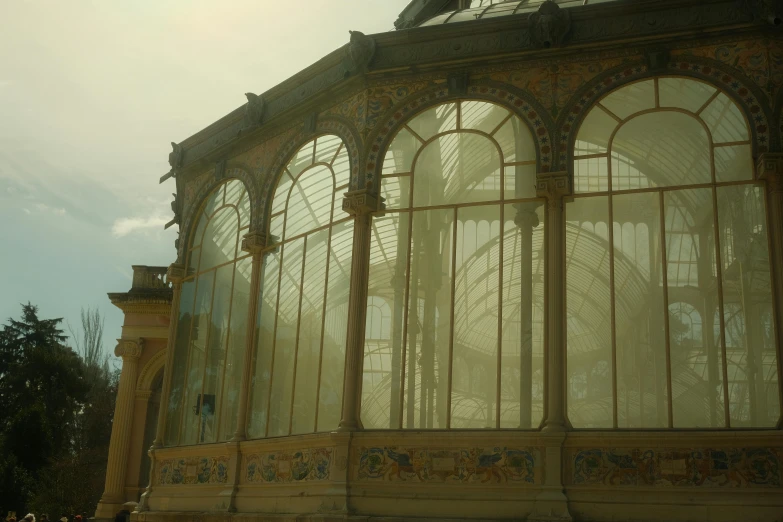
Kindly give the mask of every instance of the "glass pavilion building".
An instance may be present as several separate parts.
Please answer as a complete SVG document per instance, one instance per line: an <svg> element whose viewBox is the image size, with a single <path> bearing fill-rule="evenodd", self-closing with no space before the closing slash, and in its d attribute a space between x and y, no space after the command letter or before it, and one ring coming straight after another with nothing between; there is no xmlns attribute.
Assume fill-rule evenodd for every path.
<svg viewBox="0 0 783 522"><path fill-rule="evenodd" d="M782 6L773 0L571 0L565 1L413 0L388 34L352 33L347 45L219 120L172 148L170 180L176 184L177 257L163 282L161 270L139 266L132 291L109 296L127 315L117 352L124 361L105 489L97 516L111 517L125 501L136 501L134 521L341 519L353 517L420 517L534 520L779 520L783 511L783 444L780 371L783 318L783 61Z"/></svg>

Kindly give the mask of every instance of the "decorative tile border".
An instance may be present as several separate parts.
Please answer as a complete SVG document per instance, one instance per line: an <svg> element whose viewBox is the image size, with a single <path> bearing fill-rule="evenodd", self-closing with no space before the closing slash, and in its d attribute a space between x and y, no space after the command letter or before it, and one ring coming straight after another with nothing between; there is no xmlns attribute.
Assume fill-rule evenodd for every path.
<svg viewBox="0 0 783 522"><path fill-rule="evenodd" d="M248 455L245 459L245 464L244 468L246 481L250 483L287 483L311 481L324 481L330 479L330 471L334 452L333 448L326 448L322 447L291 451L279 451Z"/></svg>
<svg viewBox="0 0 783 522"><path fill-rule="evenodd" d="M226 483L228 478L228 456L219 456L217 457L196 457L167 459L159 462L158 484L164 485Z"/></svg>
<svg viewBox="0 0 783 522"><path fill-rule="evenodd" d="M536 448L515 449L504 447L471 448L467 449L387 446L389 447L357 447L356 457L357 465L356 477L360 481L416 482L456 484L507 484L526 485L541 484L543 480L543 470L540 450Z"/></svg>
<svg viewBox="0 0 783 522"><path fill-rule="evenodd" d="M641 449L593 448L571 450L568 459L571 475L569 483L576 485L679 487L725 488L780 488L782 484L780 457L773 448L688 449L680 448L653 448Z"/></svg>

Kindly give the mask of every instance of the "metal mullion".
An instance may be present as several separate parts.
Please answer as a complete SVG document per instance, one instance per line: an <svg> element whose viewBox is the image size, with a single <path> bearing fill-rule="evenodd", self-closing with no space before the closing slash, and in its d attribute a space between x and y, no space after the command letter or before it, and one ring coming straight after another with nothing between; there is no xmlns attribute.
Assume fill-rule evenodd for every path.
<svg viewBox="0 0 783 522"><path fill-rule="evenodd" d="M274 367L277 339L277 330L280 312L279 310L280 300L280 292L282 276L282 272L285 259L284 257L286 244L280 245L281 251L278 263L278 272L277 291L275 311L275 320L273 329L272 346L272 351L270 365L270 378L268 387L267 402L267 416L265 426L264 438L268 437L272 403L272 389L274 378Z"/></svg>
<svg viewBox="0 0 783 522"><path fill-rule="evenodd" d="M616 327L616 302L615 279L615 259L614 228L613 199L613 190L611 161L609 161L607 167L609 193L607 197L608 201L608 224L607 229L610 260L609 258L610 300L611 349L612 359L612 401L613 409L612 413L613 423L613 429L618 429L617 364ZM611 139L607 154L611 156L612 141Z"/></svg>
<svg viewBox="0 0 783 522"><path fill-rule="evenodd" d="M660 98L659 81L659 77L655 77L654 80L654 101L655 107L656 109L660 109Z"/></svg>
<svg viewBox="0 0 783 522"><path fill-rule="evenodd" d="M461 131L462 127L462 102L461 100L457 100L455 104L456 106L456 129Z"/></svg>
<svg viewBox="0 0 783 522"><path fill-rule="evenodd" d="M352 217L348 216L340 220L312 229L308 231L286 239L278 244L284 244L292 242L305 237L309 235L326 229L336 224L340 224L351 219ZM271 250L275 247L270 247Z"/></svg>
<svg viewBox="0 0 783 522"><path fill-rule="evenodd" d="M403 172L399 173L383 174L381 176L382 179L389 178L408 177L412 174L409 172Z"/></svg>
<svg viewBox="0 0 783 522"><path fill-rule="evenodd" d="M507 162L502 164L503 167L518 166L522 166L533 165L537 163L537 161L535 160L524 160L526 161L521 161Z"/></svg>
<svg viewBox="0 0 783 522"><path fill-rule="evenodd" d="M670 328L670 322L668 310L669 303L668 288L668 256L666 244L665 206L664 193L659 191L659 215L660 237L662 280L664 307L665 350L667 386L667 392L668 396L667 405L668 427L673 429L673 409L671 353Z"/></svg>
<svg viewBox="0 0 783 522"><path fill-rule="evenodd" d="M225 347L225 352L223 360L223 369L221 381L221 401L218 409L216 413L216 423L217 429L215 442L220 442L220 423L223 411L223 402L225 399L225 394L222 389L225 387L225 376L227 365L229 347L229 343L231 336L231 323L233 307L234 288L236 280L236 272L238 268L236 265L237 261L235 258L235 266L232 275L231 291L229 299L228 330L227 328Z"/></svg>
<svg viewBox="0 0 783 522"><path fill-rule="evenodd" d="M410 302L410 282L411 262L412 240L412 230L414 211L408 211L409 217L407 241L408 245L406 261L406 282L404 298L403 329L402 352L400 394L400 403L399 428L402 429L403 423L404 405L404 401L406 389L405 383L406 371L408 320L408 315ZM411 192L411 200L412 198L412 190Z"/></svg>
<svg viewBox="0 0 783 522"><path fill-rule="evenodd" d="M311 165L315 164L316 162L316 157L317 143L318 137L317 137L312 140L313 147L312 154L312 158Z"/></svg>
<svg viewBox="0 0 783 522"><path fill-rule="evenodd" d="M771 301L773 317L777 319L772 321L774 333L777 377L778 383L778 391L779 405L783 405L783 388L780 381L783 371L783 363L780 350L782 336L780 329L778 310L781 305L781 300L783 296L778 295L774 290L771 293ZM757 182L763 195L766 231L767 257L769 265L770 279L770 288L775 289L778 278L783 276L780 272L780 266L777 271L773 262L773 248L770 242L775 239L771 235L772 228L771 226L772 222L769 210L769 195L765 184ZM780 426L781 412L778 410L778 426Z"/></svg>
<svg viewBox="0 0 783 522"><path fill-rule="evenodd" d="M456 274L457 231L458 219L458 209L455 208L453 218L451 265L451 285L450 308L450 330L449 343L448 376L446 403L446 429L451 429L451 419L453 375L453 351L455 328L454 324L455 312Z"/></svg>
<svg viewBox="0 0 783 522"><path fill-rule="evenodd" d="M317 432L319 410L320 390L322 370L323 354L328 295L328 289L331 260L331 245L333 233L333 227L330 226L327 243L325 276L322 313L319 354L318 371L316 390L315 411L314 429L313 432ZM333 200L330 222L332 221L334 212L334 202Z"/></svg>
<svg viewBox="0 0 783 522"><path fill-rule="evenodd" d="M344 148L344 144L341 139L337 150L332 159L329 163L329 166L332 166L343 149Z"/></svg>
<svg viewBox="0 0 783 522"><path fill-rule="evenodd" d="M608 152L604 153L596 153L577 156L576 155L573 159L574 161L579 160L588 159L601 158L605 158L609 159L608 156Z"/></svg>
<svg viewBox="0 0 783 522"><path fill-rule="evenodd" d="M194 325L192 321L191 322L186 343L187 354L184 377L183 390L186 392L187 388L188 373L187 369L189 365L191 350L189 349L191 341ZM176 445L180 445L183 413L186 407L185 402L186 393L183 393L181 401L180 421L179 423L177 433L177 440ZM198 294L198 290L199 284L198 277L194 275L193 282L195 286L194 291L191 308L191 317L195 317L195 307ZM175 338L174 349L176 349L176 335ZM161 407L165 406L162 403Z"/></svg>
<svg viewBox="0 0 783 522"><path fill-rule="evenodd" d="M406 124L402 126L405 129L409 132L418 140L423 144L424 144L428 143L416 132ZM419 151L421 148L423 147L419 147ZM438 136L436 133L436 137Z"/></svg>
<svg viewBox="0 0 783 522"><path fill-rule="evenodd" d="M504 254L504 231L505 205L500 204L500 211L498 263L498 326L497 349L496 388L496 417L495 428L500 429L501 399L502 363L502 354L503 306L503 276ZM501 170L501 185L505 186L502 172ZM488 261L490 257L489 254L492 249L488 249L487 253Z"/></svg>
<svg viewBox="0 0 783 522"><path fill-rule="evenodd" d="M499 131L501 127L510 120L514 115L510 110L509 113L489 134L489 136L494 137L494 134Z"/></svg>
<svg viewBox="0 0 783 522"><path fill-rule="evenodd" d="M700 108L694 113L695 115L700 117L701 113L723 92L721 90L716 88L716 90Z"/></svg>
<svg viewBox="0 0 783 522"><path fill-rule="evenodd" d="M596 106L603 110L607 115L614 119L619 123L623 123L623 119L622 119L607 108L601 103L596 101L595 106ZM631 119L633 116L630 117L625 119Z"/></svg>
<svg viewBox="0 0 783 522"><path fill-rule="evenodd" d="M296 394L296 378L298 362L298 353L301 324L301 309L304 290L304 281L306 264L307 244L308 237L304 237L303 247L301 273L300 280L300 291L297 318L297 327L295 340L295 344L292 383L291 400L289 418L288 435L290 435L292 430L292 425L294 405L294 401Z"/></svg>
<svg viewBox="0 0 783 522"><path fill-rule="evenodd" d="M733 146L749 145L752 143L748 140L744 140L746 141L741 141L727 142L717 143L713 144L713 148L719 148Z"/></svg>
<svg viewBox="0 0 783 522"><path fill-rule="evenodd" d="M722 363L724 402L725 427L730 429L731 425L729 401L730 399L728 387L728 377L726 347L725 332L724 301L723 297L722 262L722 254L720 248L720 233L718 216L717 187L713 186L712 189L713 211L713 222L715 243L716 265L716 275L718 291L719 320Z"/></svg>

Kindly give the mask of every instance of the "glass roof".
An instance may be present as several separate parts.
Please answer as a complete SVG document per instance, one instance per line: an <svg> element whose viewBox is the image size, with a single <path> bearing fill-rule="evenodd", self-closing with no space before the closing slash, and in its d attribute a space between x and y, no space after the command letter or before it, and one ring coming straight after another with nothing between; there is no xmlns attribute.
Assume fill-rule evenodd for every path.
<svg viewBox="0 0 783 522"><path fill-rule="evenodd" d="M545 0L472 0L470 8L439 14L422 23L420 27L437 25L458 22L535 12ZM593 5L617 0L554 0L560 7L567 8L584 5Z"/></svg>

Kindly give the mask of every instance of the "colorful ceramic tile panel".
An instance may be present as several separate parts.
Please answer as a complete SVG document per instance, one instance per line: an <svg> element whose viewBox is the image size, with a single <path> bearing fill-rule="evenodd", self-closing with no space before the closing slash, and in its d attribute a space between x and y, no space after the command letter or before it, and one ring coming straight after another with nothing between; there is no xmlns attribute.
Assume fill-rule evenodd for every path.
<svg viewBox="0 0 783 522"><path fill-rule="evenodd" d="M578 485L681 487L776 488L782 487L780 457L772 448L688 449L659 448L640 449L596 448L573 450L568 458L572 468L571 484Z"/></svg>
<svg viewBox="0 0 783 522"><path fill-rule="evenodd" d="M543 481L540 450L534 448L516 449L504 447L460 449L456 448L442 449L419 447L390 447L360 447L357 452L357 478L361 481L372 481L427 482L453 484L505 484L528 485L539 484Z"/></svg>
<svg viewBox="0 0 783 522"><path fill-rule="evenodd" d="M166 485L193 484L226 483L228 476L228 456L219 456L217 457L201 457L177 458L164 460L159 463L158 484Z"/></svg>
<svg viewBox="0 0 783 522"><path fill-rule="evenodd" d="M245 476L248 483L286 483L310 481L324 481L330 479L330 471L333 455L333 448L312 448L294 451L280 451L249 455L245 459Z"/></svg>

